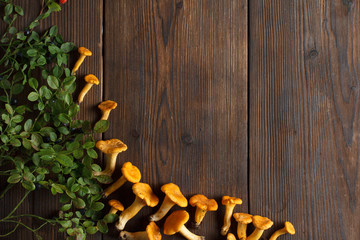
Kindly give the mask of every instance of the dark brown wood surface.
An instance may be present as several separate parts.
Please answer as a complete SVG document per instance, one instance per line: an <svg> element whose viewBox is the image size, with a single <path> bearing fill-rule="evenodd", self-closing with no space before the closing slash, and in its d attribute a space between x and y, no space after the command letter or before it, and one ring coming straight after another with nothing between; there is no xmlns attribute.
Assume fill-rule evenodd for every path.
<svg viewBox="0 0 360 240"><path fill-rule="evenodd" d="M80 117L94 121L100 118L96 106L99 101L110 99L118 102L118 108L111 113L109 131L97 138L121 138L128 146L128 150L119 156L115 178L120 176L120 165L129 160L141 169L143 182L149 183L162 202L164 196L160 189L161 185L170 182L178 184L187 198L198 192L217 199L220 211L207 215L203 223L194 233L205 235L207 239L226 239L218 235L225 209L221 204L221 195L231 195L243 198L244 204L234 210L267 216L275 222L274 227L263 234L265 240L287 220L293 223L297 232L295 236L284 236L280 239L333 239L354 240L360 237L359 147L360 135L359 107L360 7L358 1L338 0L271 1L263 0L224 0L220 1L204 0L69 0L61 12L56 14L40 28L44 29L56 23L67 40L74 41L76 45L89 47L95 54L86 60L79 72L79 76L89 73L98 75L102 83L96 88L92 89L81 109ZM19 211L32 211L49 218L59 206L51 195L45 191L32 195ZM148 215L158 209L144 208L125 228L130 231L144 230ZM129 183L109 197L120 199L127 207L134 200ZM3 216L21 196L20 189L11 192L10 198L0 201ZM48 227L40 232L44 239L65 239L55 228ZM37 14L37 5L22 1L29 14L20 24L24 24ZM97 234L88 239L118 239L118 233L112 226L108 235ZM26 230L21 229L7 239L33 239ZM5 232L10 226L0 224L0 229ZM163 239L182 239L179 235ZM194 210L189 206L189 212L193 218ZM38 222L27 219L35 227ZM233 221L232 232L236 229ZM6 186L2 179L1 187Z"/></svg>

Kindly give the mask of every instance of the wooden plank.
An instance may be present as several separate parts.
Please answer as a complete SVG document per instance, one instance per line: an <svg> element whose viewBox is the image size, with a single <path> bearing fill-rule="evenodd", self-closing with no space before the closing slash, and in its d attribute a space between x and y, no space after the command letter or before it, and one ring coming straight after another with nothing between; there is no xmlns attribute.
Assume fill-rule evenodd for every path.
<svg viewBox="0 0 360 240"><path fill-rule="evenodd" d="M77 1L68 1L68 3L62 6L62 11L54 14L40 25L40 31L47 29L53 25L57 25L59 31L63 36L66 41L72 41L78 46L84 46L88 48L93 52L93 56L86 59L77 74L79 84L77 88L82 88L84 84L82 80L83 76L90 73L94 74L102 80L102 24L103 0L97 0L93 1L79 0ZM48 218L56 215L61 205L56 201L57 197L52 196L48 190L41 190L34 193L18 212L27 213L33 213ZM98 120L100 114L97 110L96 106L102 99L102 83L100 86L96 87L87 95L85 100L81 107L79 118L89 120L93 122ZM19 3L25 10L25 17L19 22L19 26L25 27L39 13L41 1L36 1L36 5L33 1L23 1ZM64 239L64 234L58 232L58 229L51 226L47 226L38 232L45 239ZM18 191L12 191L4 203L2 209L7 210L19 200L20 196ZM32 239L32 234L27 230L20 228L8 239ZM70 63L71 67L76 60L79 54L74 53ZM28 219L26 223L33 223L33 227L39 226L39 222ZM98 234L90 237L86 239L101 239L102 235ZM96 137L99 139L100 135Z"/></svg>
<svg viewBox="0 0 360 240"><path fill-rule="evenodd" d="M250 93L249 141L250 167L249 185L250 201L250 213L266 216L273 220L276 227L280 227L285 220L293 221L297 232L295 237L286 237L282 239L357 239L360 234L359 223L360 219L359 190L359 95L359 28L360 10L358 2L336 0L330 1L321 0L289 1L275 1L257 0L250 2L249 12L250 20ZM265 237L269 236L275 229L266 232Z"/></svg>
<svg viewBox="0 0 360 240"><path fill-rule="evenodd" d="M118 102L118 108L110 114L110 130L105 134L105 138L119 138L125 141L129 149L120 155L116 175L120 176L120 167L123 162L130 161L140 168L142 175L142 181L150 183L162 201L163 197L160 186L169 182L177 183L188 198L197 193L202 193L217 200L220 205L218 213L209 213L202 225L196 233L206 235L207 239L219 239L219 233L223 218L224 209L220 200L222 195L231 195L241 197L244 201L243 206L237 207L236 211L247 211L247 45L247 4L246 0L202 1L189 0L181 1L168 0L164 1L135 1L131 0L117 1L105 1L104 54L104 97ZM126 230L132 231L145 229L148 214L156 209L144 209L138 217L128 223ZM134 199L129 183L109 198L119 198L127 207ZM114 230L106 239L115 239L119 234ZM178 236L173 237L164 236L164 239L182 239ZM193 219L193 209L188 208Z"/></svg>

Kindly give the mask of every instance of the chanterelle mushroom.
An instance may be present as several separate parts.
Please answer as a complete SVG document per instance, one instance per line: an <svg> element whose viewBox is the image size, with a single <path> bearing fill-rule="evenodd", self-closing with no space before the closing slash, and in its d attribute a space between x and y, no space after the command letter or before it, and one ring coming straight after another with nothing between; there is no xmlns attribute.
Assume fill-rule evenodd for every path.
<svg viewBox="0 0 360 240"><path fill-rule="evenodd" d="M133 232L121 231L120 234L120 238L124 240L161 240L162 237L160 231L159 227L154 223L156 222L151 222L147 225L146 230L146 231L137 232Z"/></svg>
<svg viewBox="0 0 360 240"><path fill-rule="evenodd" d="M189 219L189 214L184 210L179 210L170 214L167 218L164 224L164 234L167 235L173 235L178 232L182 234L186 239L191 240L204 240L205 238L204 236L200 236L196 235L188 230L185 226L185 224Z"/></svg>
<svg viewBox="0 0 360 240"><path fill-rule="evenodd" d="M169 183L162 186L161 189L166 195L162 204L156 213L150 216L150 221L158 221L162 219L176 203L178 205L181 207L187 207L188 203L187 199L184 197L179 188L176 184L170 183Z"/></svg>
<svg viewBox="0 0 360 240"><path fill-rule="evenodd" d="M293 235L295 234L295 230L294 225L287 221L286 220L284 228L280 229L273 233L273 234L270 238L269 240L276 240L279 236L287 233Z"/></svg>
<svg viewBox="0 0 360 240"><path fill-rule="evenodd" d="M251 223L252 221L252 215L245 213L234 213L233 216L238 223L237 230L237 235L240 240L246 240L247 236L246 232L247 228L247 225Z"/></svg>
<svg viewBox="0 0 360 240"><path fill-rule="evenodd" d="M86 85L84 87L81 91L78 97L78 102L79 104L82 103L84 98L86 94L91 88L94 84L97 85L99 85L99 81L97 77L96 76L92 74L89 74L85 76L84 79L86 81Z"/></svg>
<svg viewBox="0 0 360 240"><path fill-rule="evenodd" d="M76 71L77 71L84 60L87 56L91 56L92 54L92 52L88 49L87 49L84 47L80 47L79 46L78 51L80 55L79 59L77 61L74 66L72 70L72 75L74 75Z"/></svg>
<svg viewBox="0 0 360 240"><path fill-rule="evenodd" d="M223 196L222 200L222 204L226 206L224 220L224 224L221 229L221 235L225 236L227 233L231 225L231 217L234 209L237 204L242 204L242 200L240 198L225 196Z"/></svg>
<svg viewBox="0 0 360 240"><path fill-rule="evenodd" d="M139 169L130 162L125 162L127 163L124 163L121 170L122 174L122 176L116 181L114 183L104 190L103 194L104 198L108 196L119 188L127 181L134 183L135 183L139 182L141 178L141 174Z"/></svg>
<svg viewBox="0 0 360 240"><path fill-rule="evenodd" d="M115 214L119 211L123 211L124 210L124 206L123 205L120 201L113 199L111 200L109 200L108 203L111 207L110 212L109 210L109 214Z"/></svg>
<svg viewBox="0 0 360 240"><path fill-rule="evenodd" d="M113 101L109 100L108 100L101 102L98 106L98 107L102 112L102 116L100 120L108 120L109 115L111 110L115 109L117 107L117 103Z"/></svg>
<svg viewBox="0 0 360 240"><path fill-rule="evenodd" d="M133 204L123 211L119 217L119 220L117 224L116 223L116 227L119 231L123 230L127 222L132 218L145 206L155 207L158 204L159 200L157 197L153 192L151 188L148 184L144 183L135 183L132 187L133 192L136 196L135 201L132 203Z"/></svg>
<svg viewBox="0 0 360 240"><path fill-rule="evenodd" d="M121 141L117 139L111 139L109 140L101 140L96 143L96 147L105 154L105 165L106 165L104 170L100 172L93 172L94 177L95 176L104 175L111 176L113 173L115 169L117 156L119 153L127 150L127 146Z"/></svg>
<svg viewBox="0 0 360 240"><path fill-rule="evenodd" d="M227 238L227 240L236 240L236 238L232 233L228 233Z"/></svg>
<svg viewBox="0 0 360 240"><path fill-rule="evenodd" d="M256 215L252 217L252 220L254 227L255 225L255 229L253 232L247 239L248 240L259 240L264 231L270 228L273 224L273 222L269 219L268 218Z"/></svg>
<svg viewBox="0 0 360 240"><path fill-rule="evenodd" d="M215 211L218 209L218 205L216 201L213 199L209 199L205 196L201 194L197 194L197 195L192 196L189 201L190 205L194 207L196 207L195 218L195 222L196 226L199 226L203 219L207 211Z"/></svg>

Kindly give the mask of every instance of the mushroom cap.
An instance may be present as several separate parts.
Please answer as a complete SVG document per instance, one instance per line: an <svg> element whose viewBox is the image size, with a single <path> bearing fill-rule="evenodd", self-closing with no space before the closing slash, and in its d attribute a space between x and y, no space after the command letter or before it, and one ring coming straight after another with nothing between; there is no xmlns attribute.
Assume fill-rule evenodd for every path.
<svg viewBox="0 0 360 240"><path fill-rule="evenodd" d="M153 192L151 188L148 184L144 183L135 183L132 187L134 194L145 202L147 206L154 207L158 204L159 200L158 198Z"/></svg>
<svg viewBox="0 0 360 240"><path fill-rule="evenodd" d="M98 106L98 107L101 111L112 110L116 108L117 107L117 103L113 101L109 100L108 100L101 102Z"/></svg>
<svg viewBox="0 0 360 240"><path fill-rule="evenodd" d="M295 229L292 223L287 221L285 223L285 229L287 232L288 233L292 235L296 234L295 233Z"/></svg>
<svg viewBox="0 0 360 240"><path fill-rule="evenodd" d="M87 83L96 84L94 85L99 85L99 81L97 77L96 76L92 74L89 74L85 76L84 79Z"/></svg>
<svg viewBox="0 0 360 240"><path fill-rule="evenodd" d="M125 162L122 167L121 171L124 177L130 182L135 183L139 182L141 178L141 174L139 169L130 162Z"/></svg>
<svg viewBox="0 0 360 240"><path fill-rule="evenodd" d="M202 210L209 211L215 211L218 209L218 205L216 201L213 199L209 199L205 196L201 194L197 194L197 195L192 196L189 201L190 205L194 207L196 206Z"/></svg>
<svg viewBox="0 0 360 240"><path fill-rule="evenodd" d="M179 211L175 211L169 215L164 224L164 234L168 235L172 235L178 232L183 225L189 220L189 215L187 211L183 210L177 210Z"/></svg>
<svg viewBox="0 0 360 240"><path fill-rule="evenodd" d="M253 223L253 225L257 228L261 230L266 230L272 227L273 223L271 220L265 217L259 216L260 215L256 215L252 217Z"/></svg>
<svg viewBox="0 0 360 240"><path fill-rule="evenodd" d="M161 240L162 237L160 231L159 227L154 223L156 222L151 222L147 225L146 230L146 232L149 239L150 240Z"/></svg>
<svg viewBox="0 0 360 240"><path fill-rule="evenodd" d="M246 224L250 224L252 221L252 215L245 213L234 213L233 216L235 220L239 223Z"/></svg>
<svg viewBox="0 0 360 240"><path fill-rule="evenodd" d="M242 204L242 200L239 198L227 196L223 196L222 199L222 203L223 205L234 204Z"/></svg>
<svg viewBox="0 0 360 240"><path fill-rule="evenodd" d="M120 140L116 139L112 139L108 140L101 140L97 141L96 146L99 150L106 154L110 154L119 153L127 150L127 146Z"/></svg>
<svg viewBox="0 0 360 240"><path fill-rule="evenodd" d="M78 50L79 53L86 56L91 56L92 54L92 52L88 49L84 47L79 47Z"/></svg>
<svg viewBox="0 0 360 240"><path fill-rule="evenodd" d="M227 238L227 240L236 240L236 236L235 238L234 234L230 233L228 233Z"/></svg>
<svg viewBox="0 0 360 240"><path fill-rule="evenodd" d="M108 201L108 204L112 207L120 211L123 211L124 209L124 208L123 204L119 201L115 199L112 199Z"/></svg>
<svg viewBox="0 0 360 240"><path fill-rule="evenodd" d="M173 183L169 183L167 184L166 184L161 187L161 191L162 191L175 203L181 207L187 207L188 203L187 199L185 198L181 192L179 187L175 184Z"/></svg>

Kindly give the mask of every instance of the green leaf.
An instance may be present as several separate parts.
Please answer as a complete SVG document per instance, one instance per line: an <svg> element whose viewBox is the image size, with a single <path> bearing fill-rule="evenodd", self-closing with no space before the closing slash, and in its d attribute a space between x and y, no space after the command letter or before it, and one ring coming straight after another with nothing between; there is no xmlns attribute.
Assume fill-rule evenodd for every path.
<svg viewBox="0 0 360 240"><path fill-rule="evenodd" d="M4 10L5 16L10 16L8 15L12 14L13 10L13 4L9 3L5 6Z"/></svg>
<svg viewBox="0 0 360 240"><path fill-rule="evenodd" d="M63 72L62 68L61 68L57 65L53 68L52 72L53 74L56 78L60 78L62 76Z"/></svg>
<svg viewBox="0 0 360 240"><path fill-rule="evenodd" d="M35 177L31 172L27 171L25 171L24 174L24 176L23 176L25 180L32 182L35 181Z"/></svg>
<svg viewBox="0 0 360 240"><path fill-rule="evenodd" d="M66 220L62 221L59 221L60 225L65 228L67 228L71 227L72 223L70 220L64 221Z"/></svg>
<svg viewBox="0 0 360 240"><path fill-rule="evenodd" d="M94 142L88 141L90 142L87 142L83 144L83 148L87 149L95 147L95 142Z"/></svg>
<svg viewBox="0 0 360 240"><path fill-rule="evenodd" d="M12 118L12 122L16 123L20 123L24 118L22 115L16 115Z"/></svg>
<svg viewBox="0 0 360 240"><path fill-rule="evenodd" d="M76 192L80 190L80 185L79 184L76 184L72 185L72 186L70 190L75 193Z"/></svg>
<svg viewBox="0 0 360 240"><path fill-rule="evenodd" d="M29 119L25 122L24 127L24 131L30 131L31 128L33 123L32 119Z"/></svg>
<svg viewBox="0 0 360 240"><path fill-rule="evenodd" d="M10 142L11 145L15 147L20 147L21 145L21 143L19 139L12 139Z"/></svg>
<svg viewBox="0 0 360 240"><path fill-rule="evenodd" d="M19 94L23 91L24 87L22 84L15 84L12 88L12 92L14 95L18 95Z"/></svg>
<svg viewBox="0 0 360 240"><path fill-rule="evenodd" d="M107 131L107 130L109 127L109 121L107 120L101 120L97 122L94 127L94 132L97 133L102 133L106 131Z"/></svg>
<svg viewBox="0 0 360 240"><path fill-rule="evenodd" d="M63 211L67 211L71 208L72 204L73 203L68 203L70 204L66 204L61 207L62 212Z"/></svg>
<svg viewBox="0 0 360 240"><path fill-rule="evenodd" d="M112 182L113 181L112 178L106 175L99 175L101 176L96 176L97 181L100 183L104 184L108 184Z"/></svg>
<svg viewBox="0 0 360 240"><path fill-rule="evenodd" d="M98 157L97 152L93 149L87 149L87 155L94 159L97 159Z"/></svg>
<svg viewBox="0 0 360 240"><path fill-rule="evenodd" d="M81 159L83 155L83 153L84 153L82 149L78 149L74 151L73 154L74 158L77 159Z"/></svg>
<svg viewBox="0 0 360 240"><path fill-rule="evenodd" d="M13 113L14 115L14 111L10 104L5 104L5 107L8 113L12 115Z"/></svg>
<svg viewBox="0 0 360 240"><path fill-rule="evenodd" d="M87 220L88 221L84 221L83 224L84 227L89 227L94 225L95 224L91 221Z"/></svg>
<svg viewBox="0 0 360 240"><path fill-rule="evenodd" d="M103 220L101 220L97 222L97 226L98 230L102 233L107 233L108 231L108 227L105 221Z"/></svg>
<svg viewBox="0 0 360 240"><path fill-rule="evenodd" d="M17 29L16 28L12 26L9 30L9 33L12 34L16 34L17 33Z"/></svg>
<svg viewBox="0 0 360 240"><path fill-rule="evenodd" d="M32 145L31 147L31 143L30 140L29 140L25 138L22 139L22 144L24 147L25 148L29 150L30 148L31 150Z"/></svg>
<svg viewBox="0 0 360 240"><path fill-rule="evenodd" d="M118 216L119 215L115 214L108 213L108 214L104 216L103 220L107 223L113 223L118 220Z"/></svg>
<svg viewBox="0 0 360 240"><path fill-rule="evenodd" d="M51 2L48 6L49 10L52 12L60 11L61 9L60 5L55 2Z"/></svg>
<svg viewBox="0 0 360 240"><path fill-rule="evenodd" d="M30 29L32 29L39 25L39 21L38 20L34 20L34 21L30 23L29 28Z"/></svg>
<svg viewBox="0 0 360 240"><path fill-rule="evenodd" d="M66 124L69 123L69 120L67 115L63 113L60 113L58 116L58 118L61 122Z"/></svg>
<svg viewBox="0 0 360 240"><path fill-rule="evenodd" d="M94 234L98 231L96 227L94 226L90 226L86 228L86 232L89 234Z"/></svg>
<svg viewBox="0 0 360 240"><path fill-rule="evenodd" d="M23 181L22 184L23 187L28 190L31 191L35 190L35 186L33 182L25 181Z"/></svg>
<svg viewBox="0 0 360 240"><path fill-rule="evenodd" d="M59 132L65 135L67 135L71 132L64 126L60 127L58 129Z"/></svg>
<svg viewBox="0 0 360 240"><path fill-rule="evenodd" d="M84 202L85 201L79 198L75 198L74 200L73 198L73 203L76 208L80 208L80 209L85 207L86 205L86 203Z"/></svg>
<svg viewBox="0 0 360 240"><path fill-rule="evenodd" d="M103 209L105 205L101 202L93 202L95 203L91 204L90 208L95 211L99 211Z"/></svg>
<svg viewBox="0 0 360 240"><path fill-rule="evenodd" d="M31 92L28 96L28 100L32 102L36 101L37 99L38 101L39 95L39 94L35 92Z"/></svg>
<svg viewBox="0 0 360 240"><path fill-rule="evenodd" d="M60 52L61 51L59 47L55 46L49 46L48 49L51 54L54 55Z"/></svg>
<svg viewBox="0 0 360 240"><path fill-rule="evenodd" d="M51 27L49 31L50 38L51 37L55 37L53 36L57 35L57 26L55 25Z"/></svg>
<svg viewBox="0 0 360 240"><path fill-rule="evenodd" d="M24 14L24 11L23 10L20 6L16 5L15 6L15 12L17 13L21 16L25 15Z"/></svg>
<svg viewBox="0 0 360 240"><path fill-rule="evenodd" d="M40 56L37 60L38 61L36 61L38 65L42 66L46 64L46 60L44 56Z"/></svg>
<svg viewBox="0 0 360 240"><path fill-rule="evenodd" d="M68 53L73 50L74 46L73 43L69 42L67 42L61 45L61 50L66 53Z"/></svg>
<svg viewBox="0 0 360 240"><path fill-rule="evenodd" d="M71 167L73 163L73 162L72 158L64 154L58 154L55 159L61 164L64 166L69 167Z"/></svg>
<svg viewBox="0 0 360 240"><path fill-rule="evenodd" d="M30 57L35 57L37 55L38 51L35 49L30 49L27 51L27 55Z"/></svg>
<svg viewBox="0 0 360 240"><path fill-rule="evenodd" d="M22 178L23 177L19 174L14 174L10 176L9 177L7 180L8 183L18 183Z"/></svg>
<svg viewBox="0 0 360 240"><path fill-rule="evenodd" d="M51 88L55 90L59 88L59 80L54 76L49 75L47 78L47 82L50 87Z"/></svg>

